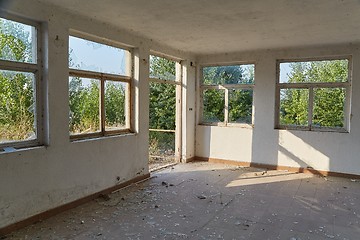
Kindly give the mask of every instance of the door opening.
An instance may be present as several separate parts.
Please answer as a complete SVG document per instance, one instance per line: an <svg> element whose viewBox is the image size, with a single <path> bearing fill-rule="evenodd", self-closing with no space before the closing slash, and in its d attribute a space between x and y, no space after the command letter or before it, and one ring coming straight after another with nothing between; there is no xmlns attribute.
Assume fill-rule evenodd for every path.
<svg viewBox="0 0 360 240"><path fill-rule="evenodd" d="M149 97L149 171L174 163L180 162L181 157L181 66L179 62L162 57L150 55L150 71L149 84L150 88Z"/></svg>

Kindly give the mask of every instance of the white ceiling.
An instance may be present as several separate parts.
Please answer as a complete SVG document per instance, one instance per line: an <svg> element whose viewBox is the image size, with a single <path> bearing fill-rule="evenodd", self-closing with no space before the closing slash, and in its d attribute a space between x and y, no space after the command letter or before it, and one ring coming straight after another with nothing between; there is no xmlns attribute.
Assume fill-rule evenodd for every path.
<svg viewBox="0 0 360 240"><path fill-rule="evenodd" d="M199 54L204 54L274 48L283 48L304 46L360 42L360 0L355 0L39 0L59 6L75 13L94 18L123 28L145 37L174 48Z"/></svg>

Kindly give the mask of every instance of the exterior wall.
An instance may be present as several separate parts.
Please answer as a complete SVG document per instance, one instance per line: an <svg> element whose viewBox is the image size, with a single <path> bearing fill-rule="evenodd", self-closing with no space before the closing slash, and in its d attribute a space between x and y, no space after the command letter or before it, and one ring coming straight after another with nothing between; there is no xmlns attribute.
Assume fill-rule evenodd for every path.
<svg viewBox="0 0 360 240"><path fill-rule="evenodd" d="M109 25L68 13L54 7L41 4L34 0L23 1L17 0L0 3L0 9L5 17L8 13L42 23L45 43L44 53L45 57L44 61L45 75L44 79L45 99L45 146L18 150L11 153L0 153L0 228L53 208L73 201L116 185L131 179L148 173L148 96L149 90L148 81L149 67L148 62L150 49L185 59L190 58L187 54L161 45ZM133 47L134 51L135 73L134 77L135 93L135 133L132 134L71 142L69 138L68 121L68 39L69 29L72 29L111 40Z"/></svg>
<svg viewBox="0 0 360 240"><path fill-rule="evenodd" d="M245 128L196 125L196 156L200 157L275 165L294 167L311 167L317 170L356 174L360 174L360 68L359 45L347 45L345 46L334 46L285 50L270 50L214 55L204 55L198 57L198 65L205 65L211 63L250 62L255 61L254 114L254 125L253 129ZM274 130L275 93L276 79L276 59L290 59L329 56L343 56L352 55L353 70L352 75L352 96L350 133L326 132L315 132L295 130Z"/></svg>

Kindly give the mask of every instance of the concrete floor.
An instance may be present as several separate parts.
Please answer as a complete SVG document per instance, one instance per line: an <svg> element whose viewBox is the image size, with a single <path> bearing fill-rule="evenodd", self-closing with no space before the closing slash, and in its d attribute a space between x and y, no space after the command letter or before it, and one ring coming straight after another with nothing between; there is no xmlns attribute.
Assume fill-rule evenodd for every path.
<svg viewBox="0 0 360 240"><path fill-rule="evenodd" d="M323 239L360 239L360 181L330 177L326 178L312 175L291 173L284 171L265 171L261 169L237 167L217 164L201 163L192 163L174 166L153 174L151 179L131 186L44 221L21 230L6 237L7 240L14 239L262 239L312 240Z"/></svg>

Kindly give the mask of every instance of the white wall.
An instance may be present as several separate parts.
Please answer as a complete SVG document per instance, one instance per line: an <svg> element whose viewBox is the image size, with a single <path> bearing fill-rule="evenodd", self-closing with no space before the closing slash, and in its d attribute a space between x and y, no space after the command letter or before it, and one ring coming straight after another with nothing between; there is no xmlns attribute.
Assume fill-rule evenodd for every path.
<svg viewBox="0 0 360 240"><path fill-rule="evenodd" d="M20 150L10 153L0 153L0 228L47 210L97 192L133 178L148 173L148 71L148 61L150 49L185 59L190 58L188 54L158 44L109 25L98 22L93 19L83 18L37 2L38 1L7 1L7 4L0 4L3 16L9 13L36 21L41 23L44 29L45 49L45 68L46 76L44 80L46 87L45 113L46 119L45 125L47 129L46 138L46 146ZM74 142L70 142L68 124L68 37L69 29L73 29L128 45L134 47L135 73L135 127L136 133L132 134Z"/></svg>
<svg viewBox="0 0 360 240"><path fill-rule="evenodd" d="M226 63L243 61L256 63L255 72L254 103L255 108L253 129L245 128L209 126L196 125L196 156L209 158L276 165L295 167L305 167L309 166L319 170L356 174L360 174L360 64L359 46L352 45L336 46L320 47L286 50L272 50L214 55L204 55L198 57L198 65L205 65L211 63ZM280 130L274 129L275 93L276 71L276 59L303 58L329 56L352 55L353 68L352 85L351 129L350 133L296 131Z"/></svg>

